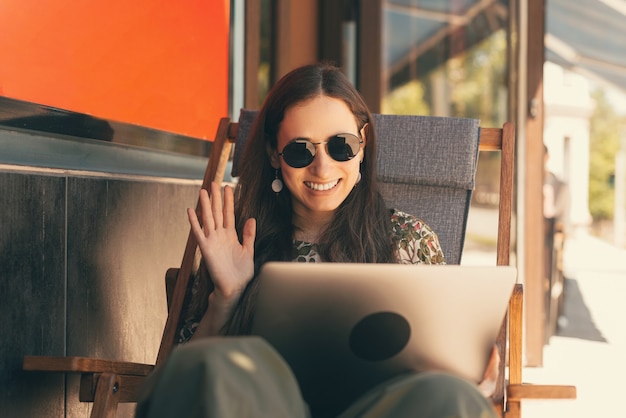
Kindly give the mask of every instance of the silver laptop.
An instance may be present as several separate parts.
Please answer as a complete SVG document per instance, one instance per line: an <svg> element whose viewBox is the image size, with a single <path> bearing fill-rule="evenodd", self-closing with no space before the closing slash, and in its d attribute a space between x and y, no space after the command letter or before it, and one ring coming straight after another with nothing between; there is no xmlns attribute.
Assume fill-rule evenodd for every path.
<svg viewBox="0 0 626 418"><path fill-rule="evenodd" d="M352 400L376 385L403 373L436 370L450 372L475 382L480 382L504 317L517 274L515 267L436 265L271 262L264 265L260 273L260 284L251 334L262 336L274 346L292 368L306 401L313 405L334 405Z"/></svg>

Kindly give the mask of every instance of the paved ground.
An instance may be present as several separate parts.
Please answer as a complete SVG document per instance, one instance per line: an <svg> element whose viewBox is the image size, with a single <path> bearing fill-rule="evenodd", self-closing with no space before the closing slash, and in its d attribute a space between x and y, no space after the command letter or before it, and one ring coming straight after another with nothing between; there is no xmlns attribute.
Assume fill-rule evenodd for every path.
<svg viewBox="0 0 626 418"><path fill-rule="evenodd" d="M544 347L544 366L539 368L525 368L523 374L524 381L528 383L547 384L568 384L577 386L578 396L576 400L537 401L533 400L524 401L522 406L523 416L531 418L564 417L574 418L603 417L626 417L626 413L620 402L626 394L626 327L623 323L626 319L626 250L617 248L586 234L567 240L565 250L565 274L566 278L564 314L565 319L556 336L551 337L549 344ZM468 263L493 260L493 254L471 250L463 256L469 259Z"/></svg>
<svg viewBox="0 0 626 418"><path fill-rule="evenodd" d="M557 336L552 337L544 352L544 368L525 369L523 377L530 382L543 383L564 383L577 385L578 399L574 401L526 401L523 407L527 416L539 418L548 417L626 417L626 413L620 401L626 394L626 327L624 323L626 319L626 250L616 248L596 238L588 236L580 236L567 241L565 251L565 270L566 280L564 313L568 324L560 328Z"/></svg>

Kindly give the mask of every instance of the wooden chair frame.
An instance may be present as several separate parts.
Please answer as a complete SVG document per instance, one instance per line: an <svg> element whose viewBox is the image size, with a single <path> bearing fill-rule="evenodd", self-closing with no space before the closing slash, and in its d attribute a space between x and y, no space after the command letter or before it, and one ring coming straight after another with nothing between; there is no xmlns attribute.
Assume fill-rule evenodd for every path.
<svg viewBox="0 0 626 418"><path fill-rule="evenodd" d="M521 400L526 399L576 399L576 390L575 386L559 385L546 385L524 384L522 379L523 357L523 284L517 283L514 288L509 304L508 312L498 338L501 359L500 376L495 392L492 398L496 412L500 417L515 418L521 417ZM515 147L515 132L513 123L506 122L502 129L496 128L481 128L479 151L501 153L500 186L498 213L498 227L496 265L509 265L511 228L511 217L513 204ZM508 382L506 374L506 365L508 361Z"/></svg>
<svg viewBox="0 0 626 418"><path fill-rule="evenodd" d="M116 416L118 402L137 402L141 384L155 367L152 365L82 357L24 356L23 370L74 373L81 373L79 398L81 402L93 402L91 418L112 418ZM501 362L500 377L492 400L497 414L502 417L517 418L521 416L521 399L575 399L577 389L572 386L540 385L524 384L522 379L523 285L517 284L510 300L508 312L502 327L499 338ZM509 265L515 146L515 131L512 123L505 123L502 128L480 128L480 151L501 153L500 193L497 250L497 265ZM184 301L189 282L197 246L194 236L190 231L180 268L168 270L166 277L169 310L156 363L156 367L164 363L174 347ZM202 187L208 189L212 181L222 182L229 157L237 136L238 124L224 117L220 122L205 173ZM508 381L505 373L508 360Z"/></svg>

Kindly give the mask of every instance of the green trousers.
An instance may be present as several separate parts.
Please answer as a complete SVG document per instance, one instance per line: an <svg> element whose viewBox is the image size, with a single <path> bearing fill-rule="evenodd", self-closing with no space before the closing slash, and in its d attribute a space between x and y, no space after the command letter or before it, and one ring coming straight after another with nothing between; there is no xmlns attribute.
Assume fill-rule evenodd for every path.
<svg viewBox="0 0 626 418"><path fill-rule="evenodd" d="M143 395L137 406L136 418L157 418L174 417L197 418L316 418L320 417L359 418L421 417L428 418L483 418L496 417L490 401L482 396L475 385L448 374L438 373L407 374L384 383L360 397L344 411L330 415L310 409L302 397L295 377L283 359L268 343L257 337L215 337L187 343L174 349L168 361L154 372L143 387Z"/></svg>

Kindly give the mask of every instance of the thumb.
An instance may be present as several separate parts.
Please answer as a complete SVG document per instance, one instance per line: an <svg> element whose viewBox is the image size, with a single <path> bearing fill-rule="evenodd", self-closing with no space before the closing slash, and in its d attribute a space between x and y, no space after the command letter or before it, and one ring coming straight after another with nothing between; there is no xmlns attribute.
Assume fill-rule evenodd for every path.
<svg viewBox="0 0 626 418"><path fill-rule="evenodd" d="M256 235L256 221L254 218L250 218L245 222L243 230L243 240L242 245L246 251L254 252L254 243Z"/></svg>

